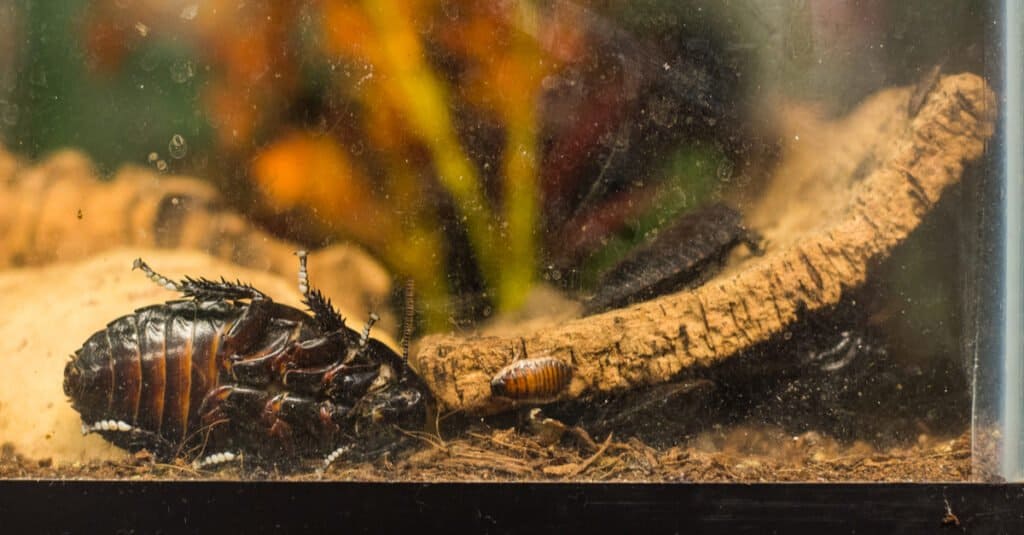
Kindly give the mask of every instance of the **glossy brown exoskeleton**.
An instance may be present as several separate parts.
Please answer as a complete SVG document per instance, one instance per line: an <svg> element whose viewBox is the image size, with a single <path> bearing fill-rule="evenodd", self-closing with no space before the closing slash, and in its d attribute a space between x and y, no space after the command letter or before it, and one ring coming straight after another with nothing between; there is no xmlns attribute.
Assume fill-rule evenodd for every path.
<svg viewBox="0 0 1024 535"><path fill-rule="evenodd" d="M760 235L745 227L740 213L725 204L715 204L680 217L672 226L658 232L650 242L632 251L612 269L602 275L595 295L584 304L585 313L590 314L623 306L696 285L708 279L724 261L727 254L740 243L746 244L756 254L761 254Z"/></svg>
<svg viewBox="0 0 1024 535"><path fill-rule="evenodd" d="M557 398L562 391L568 384L571 379L573 369L567 362L551 357L538 357L518 360L502 369L492 378L491 385L492 395L517 401L543 403Z"/></svg>
<svg viewBox="0 0 1024 535"><path fill-rule="evenodd" d="M299 287L312 314L272 301L269 297L246 283L187 278L177 283L154 272L139 259L134 264L157 283L190 298L147 307L117 319L90 337L65 366L64 390L83 419L83 432L96 432L117 445L133 450L147 448L165 457L215 452L212 462L234 458L238 450L269 459L316 456L354 444L386 445L393 424L413 427L422 423L428 393L401 356L368 335L376 316L372 316L362 333L352 330L319 290L309 289L304 252L300 254Z"/></svg>

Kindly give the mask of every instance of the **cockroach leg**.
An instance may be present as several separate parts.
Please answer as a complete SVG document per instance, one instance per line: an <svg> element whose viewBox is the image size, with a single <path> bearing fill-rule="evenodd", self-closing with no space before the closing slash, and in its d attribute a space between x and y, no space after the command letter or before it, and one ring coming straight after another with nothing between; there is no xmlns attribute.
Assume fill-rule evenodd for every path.
<svg viewBox="0 0 1024 535"><path fill-rule="evenodd" d="M740 235L740 241L745 244L753 255L762 256L765 252L765 241L762 235L757 230L747 229Z"/></svg>
<svg viewBox="0 0 1024 535"><path fill-rule="evenodd" d="M271 321L270 300L259 300L254 302L246 308L222 337L223 352L228 355L243 355L265 338L268 326Z"/></svg>
<svg viewBox="0 0 1024 535"><path fill-rule="evenodd" d="M352 445L346 445L335 449L323 459L322 466L317 470L320 472L324 472L333 463L352 449Z"/></svg>
<svg viewBox="0 0 1024 535"><path fill-rule="evenodd" d="M173 291L182 291L181 286L177 283L151 269L141 258L136 258L133 263L132 270L141 269L148 278L165 289Z"/></svg>
<svg viewBox="0 0 1024 535"><path fill-rule="evenodd" d="M329 333L345 330L345 321L333 306L328 298L324 297L320 291L311 287L309 281L307 260L308 254L304 249L294 252L299 259L298 282L298 289L304 298L304 302L313 315L322 332Z"/></svg>
<svg viewBox="0 0 1024 535"><path fill-rule="evenodd" d="M136 451L143 449L149 449L158 459L170 459L175 449L172 443L155 432L148 431L131 425L121 420L106 419L97 421L91 424L83 424L81 428L82 436L97 433L117 445Z"/></svg>
<svg viewBox="0 0 1024 535"><path fill-rule="evenodd" d="M134 429L132 426L123 421L117 420L100 420L90 425L82 423L81 431L83 436L96 432L107 431L128 432Z"/></svg>
<svg viewBox="0 0 1024 535"><path fill-rule="evenodd" d="M198 301L214 301L221 300L228 301L249 300L253 302L264 301L270 301L269 297L252 286L240 281L230 282L222 278L219 282L203 278L197 278L185 277L179 285L180 291L186 296Z"/></svg>
<svg viewBox="0 0 1024 535"><path fill-rule="evenodd" d="M192 464L193 468L197 470L207 469L211 467L235 461L241 461L243 457L242 452L235 452L225 451L212 454L196 460Z"/></svg>
<svg viewBox="0 0 1024 535"><path fill-rule="evenodd" d="M308 252L304 250L295 251L295 255L299 258L298 285L299 292L308 300L310 287L308 278L307 261Z"/></svg>
<svg viewBox="0 0 1024 535"><path fill-rule="evenodd" d="M371 313L366 324L363 329L360 335L359 344L360 350L365 349L367 345L369 338L370 333L372 326L381 318L375 313Z"/></svg>

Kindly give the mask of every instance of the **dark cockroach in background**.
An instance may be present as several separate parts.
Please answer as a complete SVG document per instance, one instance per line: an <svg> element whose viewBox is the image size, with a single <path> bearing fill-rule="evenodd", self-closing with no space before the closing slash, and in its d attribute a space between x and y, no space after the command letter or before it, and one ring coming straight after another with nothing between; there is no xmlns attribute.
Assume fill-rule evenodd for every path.
<svg viewBox="0 0 1024 535"><path fill-rule="evenodd" d="M311 314L276 302L255 288L242 283L188 278L176 283L158 274L139 259L134 264L155 282L188 298L142 308L115 320L89 338L65 366L64 390L83 419L83 432L95 432L119 446L133 451L146 448L163 458L211 455L200 466L233 459L239 451L260 459L288 462L356 447L365 451L385 449L394 443L391 425L421 426L429 394L401 356L368 334L376 318L374 314L361 333L351 330L326 297L309 286L304 253L300 253L299 287Z"/></svg>
<svg viewBox="0 0 1024 535"><path fill-rule="evenodd" d="M598 285L597 293L584 304L585 313L590 314L624 306L697 285L707 280L721 268L729 252L740 244L746 244L754 254L762 254L761 239L758 233L745 227L740 213L726 204L717 203L681 216L667 228L656 233L649 242L634 249L615 266L603 274Z"/></svg>

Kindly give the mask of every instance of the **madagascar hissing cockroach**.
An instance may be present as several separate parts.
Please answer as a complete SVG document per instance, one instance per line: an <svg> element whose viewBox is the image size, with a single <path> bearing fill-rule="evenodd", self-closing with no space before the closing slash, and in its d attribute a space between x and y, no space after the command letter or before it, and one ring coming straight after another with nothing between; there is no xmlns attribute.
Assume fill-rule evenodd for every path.
<svg viewBox="0 0 1024 535"><path fill-rule="evenodd" d="M396 425L414 427L421 424L429 393L402 357L368 334L377 316L373 315L361 333L351 330L326 297L308 285L305 252L299 252L299 286L311 314L276 302L255 288L244 283L190 278L175 282L153 271L140 258L134 264L155 282L188 298L142 308L115 320L89 338L64 367L64 390L83 419L83 432L95 432L127 450L149 449L165 459L178 455L198 457L204 450L215 454L209 459L233 459L243 451L258 459L315 456L363 442L378 447L390 440L387 431Z"/></svg>
<svg viewBox="0 0 1024 535"><path fill-rule="evenodd" d="M499 371L490 382L492 395L517 401L539 403L549 402L557 398L572 378L572 367L563 361L552 357L524 358L515 361Z"/></svg>
<svg viewBox="0 0 1024 535"><path fill-rule="evenodd" d="M760 234L745 227L740 213L725 204L717 203L684 215L667 228L658 232L650 242L632 251L619 263L601 276L595 295L584 304L585 315L624 306L696 285L708 279L723 263L728 252L741 243L746 244L754 254L762 253Z"/></svg>

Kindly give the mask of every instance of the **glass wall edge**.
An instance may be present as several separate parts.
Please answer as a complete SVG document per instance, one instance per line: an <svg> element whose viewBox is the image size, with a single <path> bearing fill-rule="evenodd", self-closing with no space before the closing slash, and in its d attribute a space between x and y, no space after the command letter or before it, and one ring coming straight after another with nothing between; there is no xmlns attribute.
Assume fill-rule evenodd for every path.
<svg viewBox="0 0 1024 535"><path fill-rule="evenodd" d="M1003 153L1005 188L1004 222L1005 226L1004 285L1005 311L1003 321L1003 372L1001 454L1001 475L1009 481L1024 481L1024 450L1022 446L1024 422L1024 356L1022 352L1022 329L1024 325L1024 104L1024 92L1022 88L1022 71L1024 67L1024 7L1020 0L1004 0L1004 92Z"/></svg>

